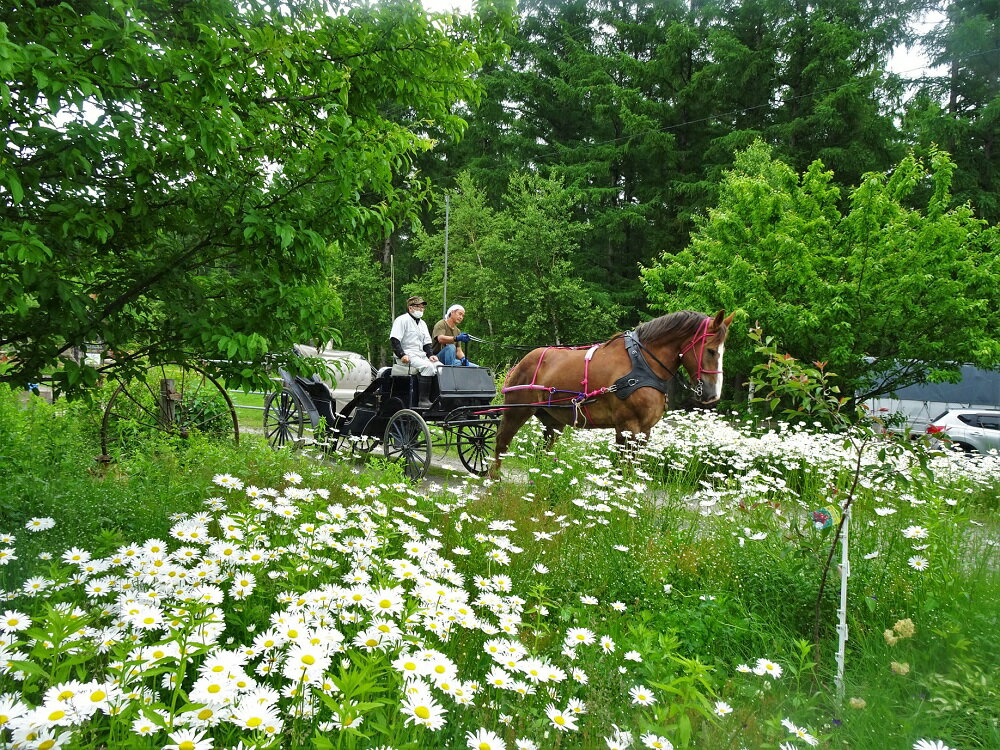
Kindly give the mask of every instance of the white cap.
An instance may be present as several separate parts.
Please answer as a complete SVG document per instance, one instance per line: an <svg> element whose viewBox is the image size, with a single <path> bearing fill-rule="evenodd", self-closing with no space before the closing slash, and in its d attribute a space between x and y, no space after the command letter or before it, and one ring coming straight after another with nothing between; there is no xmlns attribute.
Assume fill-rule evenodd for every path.
<svg viewBox="0 0 1000 750"><path fill-rule="evenodd" d="M446 313L445 317L450 316L453 312L458 311L465 312L465 308L459 304L454 304L449 307Z"/></svg>

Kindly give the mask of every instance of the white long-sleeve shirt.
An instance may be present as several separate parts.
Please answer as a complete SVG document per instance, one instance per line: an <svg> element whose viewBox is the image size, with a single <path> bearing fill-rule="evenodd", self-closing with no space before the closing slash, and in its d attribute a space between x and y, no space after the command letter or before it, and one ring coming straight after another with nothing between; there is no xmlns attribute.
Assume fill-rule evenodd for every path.
<svg viewBox="0 0 1000 750"><path fill-rule="evenodd" d="M426 323L422 320L415 319L408 312L400 315L394 320L391 328L390 337L398 339L405 355L426 357L424 346L431 344L431 337Z"/></svg>

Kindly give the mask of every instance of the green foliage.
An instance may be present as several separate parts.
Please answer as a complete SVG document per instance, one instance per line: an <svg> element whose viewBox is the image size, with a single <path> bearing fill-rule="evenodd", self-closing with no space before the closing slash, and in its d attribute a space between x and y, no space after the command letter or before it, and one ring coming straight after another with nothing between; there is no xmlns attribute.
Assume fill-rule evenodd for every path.
<svg viewBox="0 0 1000 750"><path fill-rule="evenodd" d="M447 726L434 734L404 724L399 705L403 677L389 665L396 652L364 651L349 637L325 674L330 688L316 691L316 711L299 714L300 695L273 674L255 674L254 681L290 688L279 709L287 719L280 743L290 748L363 748L390 741L394 747L458 747L477 726L494 730L507 741L556 731L541 715L554 688L586 701L578 734L559 734L558 746L601 747L612 726L664 735L678 748L775 747L791 739L779 720L787 717L830 744L870 748L911 746L919 738L940 738L955 747L997 747L997 652L994 646L1000 582L993 516L985 529L968 524L966 490L974 487L968 462L949 477L907 485L898 464L894 482L870 482L855 505L854 549L880 553L852 558L847 695L866 699L867 708L840 706L823 687L830 674L806 640L818 553L830 538L804 522L805 510L829 499L831 456L813 455L800 466L782 460L806 435L798 432L754 465L726 463L757 450L745 428L703 416L707 443L682 434L675 442L679 464L670 456L669 485L638 475L627 479L613 462L606 443L581 430L558 444L556 453L531 456L522 482L406 487L394 467L373 462L360 474L348 460L316 462L248 440L242 447L201 441L138 453L103 474L92 470L94 411L83 402L51 406L33 397L25 404L0 385L0 482L4 487L0 534L12 536L16 560L0 567L0 588L15 592L27 575L44 576L54 584L43 596L16 596L4 607L35 618L10 657L3 689L36 706L53 683L111 679L113 665L131 661L154 691L157 727L196 708L185 693L205 662L205 647L185 649L182 660L143 664L135 642L105 630L112 648L99 653L90 632L108 620L100 611L114 601L86 597L79 569L59 561L66 548L79 547L105 558L125 544L168 538L177 515L205 514L208 495L222 495L242 548L272 551L281 562L219 566L218 586L228 590L232 568L254 572L258 586L246 600L228 594L219 608L193 605L170 610L174 626L160 645L190 638L211 614L225 618L218 647L242 652L281 610L294 614L338 586L359 558L374 587L399 585L383 561L410 558L409 546L422 529L471 597L494 598L476 580L500 573L523 605L516 633L501 633L568 671L581 669L585 681L548 682L528 697L483 686L482 699L462 707L448 702ZM286 496L297 517L285 520L253 508L246 493L211 485L212 475L225 470L260 488L279 487L290 469L306 478L301 486L327 490L324 496ZM406 634L399 648L412 649L414 638L454 660L461 680L480 679L492 665L474 628L455 627L447 638ZM74 735L73 746L132 748L165 745L165 736L139 737L128 730L135 713L96 717ZM358 516L366 530L344 540L372 542L360 556L325 546L322 537ZM559 654L568 627L585 627L615 644L608 654L597 644L577 648L571 660ZM751 503L700 507L692 493L736 486ZM905 562L914 550L902 531L915 523L929 530L920 550L933 564L919 573ZM224 722L206 729L217 745L233 746L253 735ZM882 632L904 617L915 622L915 634L890 646ZM779 679L736 670L763 657L784 669ZM409 596L399 619L416 629L427 608ZM56 518L56 527L37 534L22 530L25 518L43 515ZM650 707L630 704L627 690L640 683L658 699ZM503 565L487 555L502 537L510 559ZM365 722L342 731L319 725L360 716ZM727 701L734 713L717 716L715 700ZM685 470L684 460L709 467L699 474ZM336 625L342 633L361 627L345 618ZM891 662L907 662L909 674L892 673ZM476 616L495 616L477 600ZM791 488L797 471L812 475ZM526 439L513 449L527 457ZM633 649L642 661L624 658Z"/></svg>
<svg viewBox="0 0 1000 750"><path fill-rule="evenodd" d="M814 362L812 366L805 365L789 355L776 351L771 337L765 337L758 326L749 332L750 340L756 344L754 352L767 358L765 362L754 366L751 377L755 395L751 402L765 404L771 413L778 413L779 407L784 406L780 413L785 419L808 418L819 419L828 427L842 428L847 424L857 421L859 413L851 414L843 408L849 401L848 397L840 395L840 388L831 381L837 374L825 371L825 362Z"/></svg>
<svg viewBox="0 0 1000 750"><path fill-rule="evenodd" d="M7 137L0 155L0 346L13 356L0 381L18 383L34 380L71 348L101 340L118 354L118 367L137 357L169 362L197 356L241 363L221 366L231 384L258 382L265 376L249 365L298 341L330 340L342 315L340 300L328 282L336 274L338 253L364 253L408 214L427 186L416 180L407 186L414 154L433 146L426 128L453 138L465 127L453 106L478 96L470 74L498 49L496 31L508 22L506 3L485 4L480 15L457 26L426 14L419 3L404 0L347 7L324 0L302 0L291 5L213 0L185 2L117 0L53 3L26 0L0 10L0 91ZM69 364L56 372L57 382L70 391L94 384L94 370Z"/></svg>
<svg viewBox="0 0 1000 750"><path fill-rule="evenodd" d="M907 105L902 125L905 132L917 145L918 153L927 153L936 146L947 150L955 161L954 192L957 203L970 202L977 215L994 224L1000 221L1000 153L995 147L996 134L1000 128L1000 8L989 0L950 0L945 9L945 20L927 31L921 42L937 74L918 80L918 93Z"/></svg>
<svg viewBox="0 0 1000 750"><path fill-rule="evenodd" d="M715 202L721 170L731 167L734 153L761 137L796 169L804 169L818 157L833 168L842 184L856 183L865 172L886 170L903 155L895 117L903 91L901 81L885 69L894 48L908 40L907 22L921 4L915 0L824 0L810 4L770 0L721 0L710 2L589 0L528 0L519 4L520 18L509 61L485 68L481 76L486 95L470 108L470 129L462 141L421 159L429 173L444 183L468 169L496 206L511 176L529 165L545 174L558 175L580 195L575 214L590 227L574 265L578 275L601 283L633 321L639 318L642 299L636 264L650 262L657 254L676 252L686 244L696 216Z"/></svg>
<svg viewBox="0 0 1000 750"><path fill-rule="evenodd" d="M676 255L666 254L641 273L651 304L656 310L742 308L747 315L733 324L726 364L743 381L756 360L743 335L749 319L758 321L791 356L804 361L823 361L841 375L845 390L861 399L923 380L931 370L947 370L964 361L988 367L1000 360L1000 252L1000 232L974 217L968 207L949 208L952 164L944 152L935 152L929 165L910 155L888 174L871 173L847 196L847 210L840 209L840 192L821 163L815 161L802 176L772 156L770 148L759 142L739 155L734 169L726 173L717 206L702 219L689 247ZM918 185L928 184L931 193L919 209L907 205Z"/></svg>
<svg viewBox="0 0 1000 750"><path fill-rule="evenodd" d="M497 344L522 345L574 344L604 339L614 333L621 310L597 284L585 281L573 266L586 227L573 218L575 194L560 181L530 174L513 175L499 211L489 207L483 190L467 175L460 176L449 220L448 302L460 301L468 312L463 329ZM428 266L425 275L405 288L410 293L420 293L432 302L429 309L441 308L435 301L442 299L444 232L432 234L420 233L417 238L417 256ZM493 364L510 357L510 351L497 348L472 352L472 360Z"/></svg>

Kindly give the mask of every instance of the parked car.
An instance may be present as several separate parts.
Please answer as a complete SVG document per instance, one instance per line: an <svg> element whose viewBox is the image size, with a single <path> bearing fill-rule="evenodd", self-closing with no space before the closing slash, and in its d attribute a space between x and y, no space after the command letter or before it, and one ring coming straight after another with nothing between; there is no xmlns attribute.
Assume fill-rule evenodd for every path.
<svg viewBox="0 0 1000 750"><path fill-rule="evenodd" d="M992 450L1000 451L1000 410L949 409L931 421L926 430L929 435L968 453L974 452L987 453Z"/></svg>

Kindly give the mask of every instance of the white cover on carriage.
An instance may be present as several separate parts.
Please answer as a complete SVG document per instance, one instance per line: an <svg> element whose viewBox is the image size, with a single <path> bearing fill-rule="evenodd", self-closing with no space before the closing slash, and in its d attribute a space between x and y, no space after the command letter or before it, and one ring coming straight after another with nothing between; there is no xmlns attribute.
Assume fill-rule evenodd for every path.
<svg viewBox="0 0 1000 750"><path fill-rule="evenodd" d="M323 360L326 365L326 372L316 374L330 389L334 399L333 411L337 413L349 401L354 397L358 389L366 388L373 381L374 371L371 365L362 355L333 348L333 342L329 342L325 347L319 349L306 345L296 345L298 350L304 357L315 357Z"/></svg>

